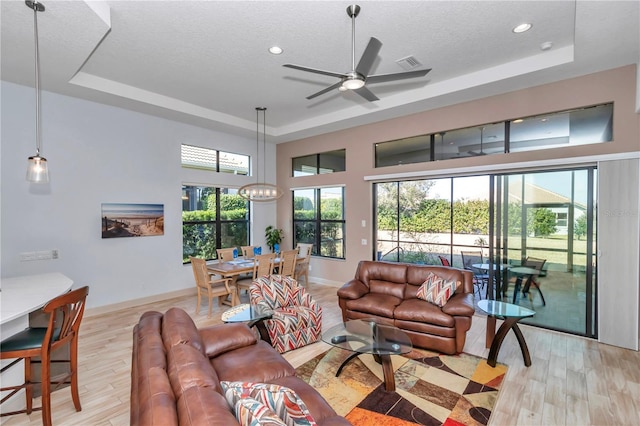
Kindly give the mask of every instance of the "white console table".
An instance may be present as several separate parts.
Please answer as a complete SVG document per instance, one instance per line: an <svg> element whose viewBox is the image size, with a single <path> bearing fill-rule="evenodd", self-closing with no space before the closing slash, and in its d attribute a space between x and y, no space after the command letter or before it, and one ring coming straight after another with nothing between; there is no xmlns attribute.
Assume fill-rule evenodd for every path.
<svg viewBox="0 0 640 426"><path fill-rule="evenodd" d="M29 326L29 314L39 310L50 300L69 291L72 287L74 281L60 273L46 273L34 275L0 279L0 339L4 339L20 331ZM24 376L24 368L23 363L19 363L2 373L1 382L5 385L22 383ZM2 411L10 411L22 409L25 402L23 390L3 404ZM11 360L2 360L2 367L9 364Z"/></svg>

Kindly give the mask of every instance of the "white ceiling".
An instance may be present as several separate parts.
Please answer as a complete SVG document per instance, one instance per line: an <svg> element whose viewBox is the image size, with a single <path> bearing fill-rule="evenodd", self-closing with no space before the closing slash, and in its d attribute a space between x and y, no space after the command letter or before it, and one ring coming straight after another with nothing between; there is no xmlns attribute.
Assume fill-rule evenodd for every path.
<svg viewBox="0 0 640 426"><path fill-rule="evenodd" d="M66 1L42 0L47 11L38 14L42 89L246 136L255 134L255 106L267 106L267 131L272 142L284 142L558 80L640 62L640 12L639 1L358 1L362 11L356 20L356 62L371 36L384 43L372 73L391 73L404 71L395 61L411 55L432 71L423 78L368 86L381 100L370 103L353 93L334 91L309 101L305 97L338 81L334 78L286 68L281 65L289 63L343 73L351 70L351 22L346 12L347 1ZM33 87L34 73L33 12L21 1L1 0L1 79ZM512 34L512 27L523 22L532 22L533 28L524 34ZM275 43L284 49L283 55L273 56L266 50ZM552 50L541 51L540 44L552 41Z"/></svg>

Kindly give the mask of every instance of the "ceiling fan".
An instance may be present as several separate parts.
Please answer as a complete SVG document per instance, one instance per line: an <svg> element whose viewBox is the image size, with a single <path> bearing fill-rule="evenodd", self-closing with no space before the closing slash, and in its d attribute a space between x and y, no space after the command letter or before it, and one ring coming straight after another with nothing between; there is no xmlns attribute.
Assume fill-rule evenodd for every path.
<svg viewBox="0 0 640 426"><path fill-rule="evenodd" d="M291 64L285 64L282 66L308 72L336 77L340 79L338 82L305 98L312 99L337 88L342 91L351 90L369 101L376 101L380 99L365 86L369 84L379 83L421 77L427 74L431 69L411 71L387 74L369 75L374 62L381 48L382 44L379 40L373 37L370 40L357 65L355 63L355 19L358 15L360 11L360 6L356 5L349 5L346 10L348 15L352 21L352 66L351 71L344 73L339 73L312 68Z"/></svg>

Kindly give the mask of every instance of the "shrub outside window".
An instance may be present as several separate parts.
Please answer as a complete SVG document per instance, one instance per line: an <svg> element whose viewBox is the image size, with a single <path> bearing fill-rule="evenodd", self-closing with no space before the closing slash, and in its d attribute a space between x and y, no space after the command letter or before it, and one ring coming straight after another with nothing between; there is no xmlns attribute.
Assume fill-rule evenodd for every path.
<svg viewBox="0 0 640 426"><path fill-rule="evenodd" d="M335 258L345 258L345 252L344 187L332 187L330 188L317 188L293 190L293 209L294 245L298 243L310 243L314 245L312 255Z"/></svg>

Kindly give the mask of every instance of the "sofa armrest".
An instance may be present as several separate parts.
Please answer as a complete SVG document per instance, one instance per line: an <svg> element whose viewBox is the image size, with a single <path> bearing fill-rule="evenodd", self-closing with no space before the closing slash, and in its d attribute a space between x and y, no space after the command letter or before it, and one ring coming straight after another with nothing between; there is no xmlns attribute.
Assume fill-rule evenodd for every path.
<svg viewBox="0 0 640 426"><path fill-rule="evenodd" d="M205 354L210 358L215 357L223 353L243 347L255 344L257 340L255 335L249 327L243 323L230 323L228 324L220 324L200 329L200 334L203 342Z"/></svg>
<svg viewBox="0 0 640 426"><path fill-rule="evenodd" d="M473 294L469 293L457 293L448 300L446 304L442 307L442 311L447 314L453 316L465 316L472 317L475 312L473 301Z"/></svg>
<svg viewBox="0 0 640 426"><path fill-rule="evenodd" d="M339 289L337 293L339 298L355 300L360 298L369 292L369 288L361 281L356 279L352 279L346 283Z"/></svg>

